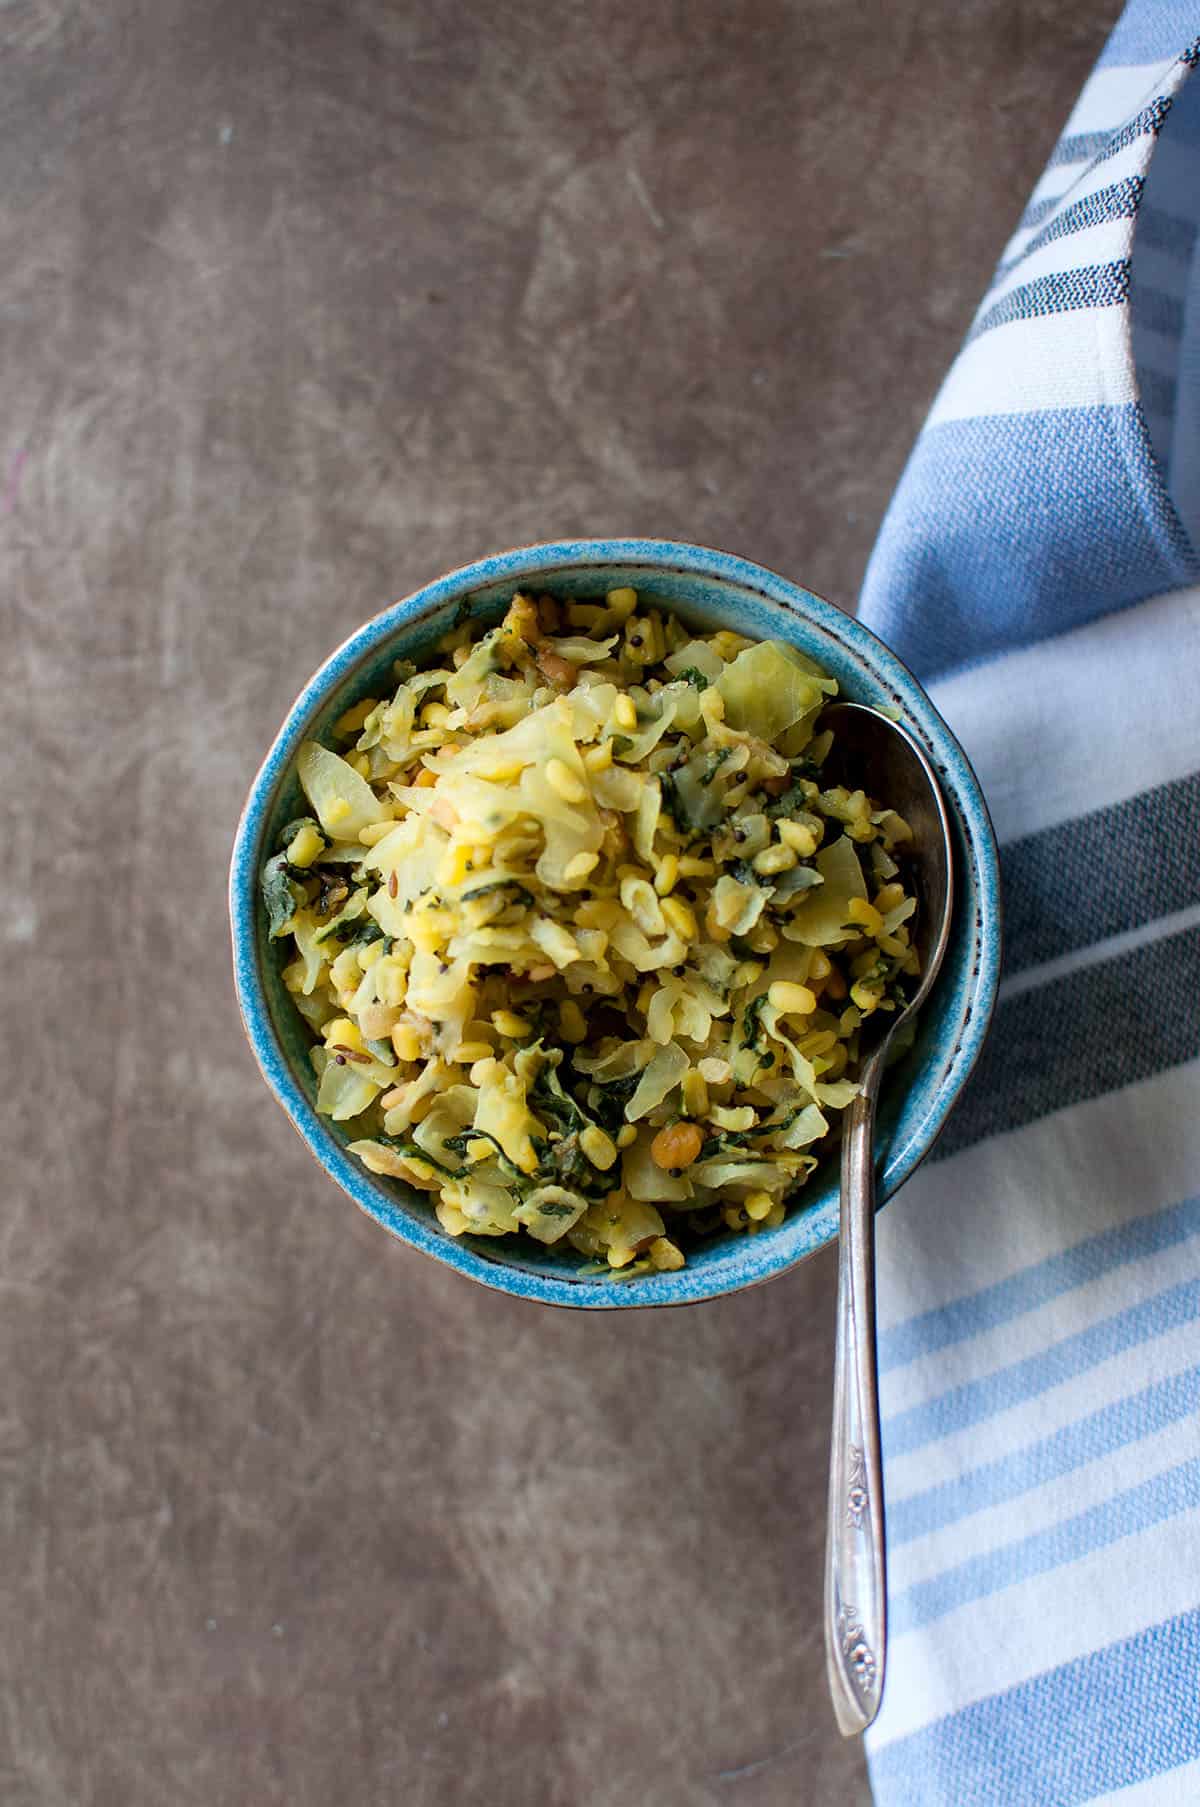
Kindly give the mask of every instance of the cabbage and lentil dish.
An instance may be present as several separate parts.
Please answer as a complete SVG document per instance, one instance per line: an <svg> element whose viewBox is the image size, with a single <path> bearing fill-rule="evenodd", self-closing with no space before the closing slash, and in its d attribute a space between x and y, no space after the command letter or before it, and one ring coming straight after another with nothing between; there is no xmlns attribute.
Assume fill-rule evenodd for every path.
<svg viewBox="0 0 1200 1807"><path fill-rule="evenodd" d="M271 935L293 943L284 983L313 1031L318 1110L350 1128L350 1148L368 1170L427 1192L445 1232L563 1244L622 1274L681 1267L696 1238L723 1227L752 1234L777 1225L836 1134L838 1115L855 1095L860 1026L871 1013L902 1008L904 980L920 970L908 927L916 906L893 855L911 835L897 813L860 791L821 785L831 735L813 730L837 684L795 647L722 633L699 636L627 587L594 602L515 595L500 625L482 631L468 620L440 641L436 666L395 665L395 694L357 703L331 732L342 751L310 740L299 751L299 780L314 813L287 826L261 876Z"/></svg>

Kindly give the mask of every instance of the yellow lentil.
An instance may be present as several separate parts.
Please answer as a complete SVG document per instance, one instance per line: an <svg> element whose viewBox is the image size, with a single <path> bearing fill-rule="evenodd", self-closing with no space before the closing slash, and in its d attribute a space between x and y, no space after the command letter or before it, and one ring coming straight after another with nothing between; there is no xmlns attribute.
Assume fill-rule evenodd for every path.
<svg viewBox="0 0 1200 1807"><path fill-rule="evenodd" d="M810 1015L817 1009L817 999L812 990L807 986L785 981L776 981L769 986L767 995L770 1003L783 1014Z"/></svg>
<svg viewBox="0 0 1200 1807"><path fill-rule="evenodd" d="M877 936L882 932L883 926L882 916L877 908L862 898L852 898L848 906L847 917L849 921L862 926L868 935Z"/></svg>
<svg viewBox="0 0 1200 1807"><path fill-rule="evenodd" d="M681 1094L684 1108L690 1117L702 1119L707 1115L709 1108L709 1098L706 1080L698 1070L692 1069L684 1075L681 1085Z"/></svg>
<svg viewBox="0 0 1200 1807"><path fill-rule="evenodd" d="M559 1019L561 1031L565 1040L576 1045L584 1041L587 1034L587 1024L580 1006L572 999L566 999L559 1004Z"/></svg>
<svg viewBox="0 0 1200 1807"><path fill-rule="evenodd" d="M325 843L324 838L316 827L310 823L300 829L289 844L286 851L288 860L294 867L308 867L324 849Z"/></svg>
<svg viewBox="0 0 1200 1807"><path fill-rule="evenodd" d="M612 1140L604 1131L597 1127L590 1127L581 1132L578 1145L591 1164L604 1172L609 1169L616 1163L618 1151Z"/></svg>
<svg viewBox="0 0 1200 1807"><path fill-rule="evenodd" d="M661 906L662 915L665 920L684 941L693 941L698 938L699 930L694 913L681 899L671 896L663 899Z"/></svg>
<svg viewBox="0 0 1200 1807"><path fill-rule="evenodd" d="M791 848L782 844L775 844L765 849L756 855L752 862L755 871L764 875L778 874L790 869L797 864L797 853Z"/></svg>
<svg viewBox="0 0 1200 1807"><path fill-rule="evenodd" d="M679 876L679 859L672 853L668 853L662 859L655 874L654 887L660 896L668 896L674 888Z"/></svg>
<svg viewBox="0 0 1200 1807"><path fill-rule="evenodd" d="M563 876L567 883L572 884L585 880L599 863L599 856L596 852L582 851L569 860L563 870Z"/></svg>
<svg viewBox="0 0 1200 1807"><path fill-rule="evenodd" d="M818 842L815 833L807 825L784 819L779 821L777 828L781 841L790 848L801 858L809 858L817 851Z"/></svg>
<svg viewBox="0 0 1200 1807"><path fill-rule="evenodd" d="M498 1009L491 1014L491 1021L498 1034L510 1040L520 1041L532 1034L532 1024L526 1019L507 1009Z"/></svg>
<svg viewBox="0 0 1200 1807"><path fill-rule="evenodd" d="M567 803L579 803L584 801L587 795L586 787L561 759L552 758L546 763L545 774L547 781L555 792Z"/></svg>

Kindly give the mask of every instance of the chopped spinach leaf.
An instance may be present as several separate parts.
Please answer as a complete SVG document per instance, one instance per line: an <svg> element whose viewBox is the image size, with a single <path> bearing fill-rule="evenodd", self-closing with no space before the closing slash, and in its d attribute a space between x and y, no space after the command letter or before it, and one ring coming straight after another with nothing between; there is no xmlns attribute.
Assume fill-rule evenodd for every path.
<svg viewBox="0 0 1200 1807"><path fill-rule="evenodd" d="M383 1132L378 1132L371 1139L395 1151L403 1158L422 1163L452 1177L460 1177L468 1170L464 1167L452 1168L445 1165L412 1142L393 1137Z"/></svg>
<svg viewBox="0 0 1200 1807"><path fill-rule="evenodd" d="M545 1064L539 1073L529 1094L529 1102L539 1116L551 1122L565 1133L588 1127L592 1122L573 1097L564 1088L554 1067Z"/></svg>
<svg viewBox="0 0 1200 1807"><path fill-rule="evenodd" d="M743 1026L739 1046L743 1048L755 1048L764 1032L761 1022L761 1014L768 1001L768 994L764 992L752 1000L745 1008L743 1015Z"/></svg>
<svg viewBox="0 0 1200 1807"><path fill-rule="evenodd" d="M507 1177L524 1181L528 1178L507 1156L498 1140L488 1132L469 1127L458 1135L443 1138L443 1147L451 1152L465 1155L468 1145L474 1140L485 1140L491 1144L495 1152L495 1158Z"/></svg>
<svg viewBox="0 0 1200 1807"><path fill-rule="evenodd" d="M707 1138L702 1145L697 1160L702 1161L720 1156L733 1158L745 1154L749 1141L748 1132L741 1132L726 1131Z"/></svg>
<svg viewBox="0 0 1200 1807"><path fill-rule="evenodd" d="M682 831L686 825L673 776L667 771L663 771L658 774L661 791L661 806L674 820L677 828Z"/></svg>
<svg viewBox="0 0 1200 1807"><path fill-rule="evenodd" d="M345 947L356 945L369 945L377 941L385 939L383 931L375 921L359 919L351 922L339 921L318 932L314 939L317 943L331 939L335 940Z"/></svg>
<svg viewBox="0 0 1200 1807"><path fill-rule="evenodd" d="M550 1147L540 1163L539 1184L552 1183L592 1199L605 1198L615 1183L611 1177L594 1166L580 1148L578 1132L572 1131Z"/></svg>
<svg viewBox="0 0 1200 1807"><path fill-rule="evenodd" d="M763 813L772 821L782 818L787 819L807 810L808 802L801 786L794 782L783 794L766 802Z"/></svg>
<svg viewBox="0 0 1200 1807"><path fill-rule="evenodd" d="M260 880L262 895L268 917L270 937L274 939L285 933L292 923L296 912L305 902L304 893L292 877L284 853L278 853L265 863Z"/></svg>
<svg viewBox="0 0 1200 1807"><path fill-rule="evenodd" d="M490 894L503 891L510 891L514 893L513 902L523 901L532 906L535 900L532 894L515 879L506 878L485 883L461 894L461 902L473 901Z"/></svg>
<svg viewBox="0 0 1200 1807"><path fill-rule="evenodd" d="M671 816L677 831L689 841L695 840L703 831L691 815L674 774L663 770L659 775L661 790L662 808Z"/></svg>
<svg viewBox="0 0 1200 1807"><path fill-rule="evenodd" d="M598 1123L607 1130L618 1129L625 1124L625 1105L632 1096L641 1078L640 1072L603 1083L593 1079L593 1102ZM600 1104L595 1104L595 1093L600 1094Z"/></svg>

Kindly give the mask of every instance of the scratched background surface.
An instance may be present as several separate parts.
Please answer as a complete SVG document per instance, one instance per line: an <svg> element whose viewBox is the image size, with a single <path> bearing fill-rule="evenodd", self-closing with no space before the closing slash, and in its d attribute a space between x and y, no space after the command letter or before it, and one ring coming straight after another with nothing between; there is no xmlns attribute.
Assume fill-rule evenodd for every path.
<svg viewBox="0 0 1200 1807"><path fill-rule="evenodd" d="M848 603L915 429L1116 6L1072 0L568 0L557 6L494 0L0 0L0 681L3 685L4 1198L0 1338L0 1802L16 1807L786 1807L867 1800L862 1754L837 1739L824 1693L819 1606L833 1262L827 1257L755 1294L664 1317L577 1318L504 1301L410 1256L356 1214L317 1172L256 1076L231 1001L222 895L232 828L249 777L294 692L328 650L368 613L441 570L515 541L624 531L692 538L740 550Z"/></svg>

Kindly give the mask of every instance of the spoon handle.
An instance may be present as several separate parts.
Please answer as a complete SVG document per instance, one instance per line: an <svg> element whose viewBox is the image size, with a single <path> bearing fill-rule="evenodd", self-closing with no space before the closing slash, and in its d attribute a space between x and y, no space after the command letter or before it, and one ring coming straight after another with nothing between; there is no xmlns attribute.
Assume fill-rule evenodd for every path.
<svg viewBox="0 0 1200 1807"><path fill-rule="evenodd" d="M862 1077L863 1091L845 1112L841 1175L838 1291L825 1584L825 1626L827 1673L838 1725L845 1737L862 1733L877 1715L883 1691L886 1647L886 1582L883 1499L876 1356L874 1262L874 1122L880 1063L872 1060Z"/></svg>

